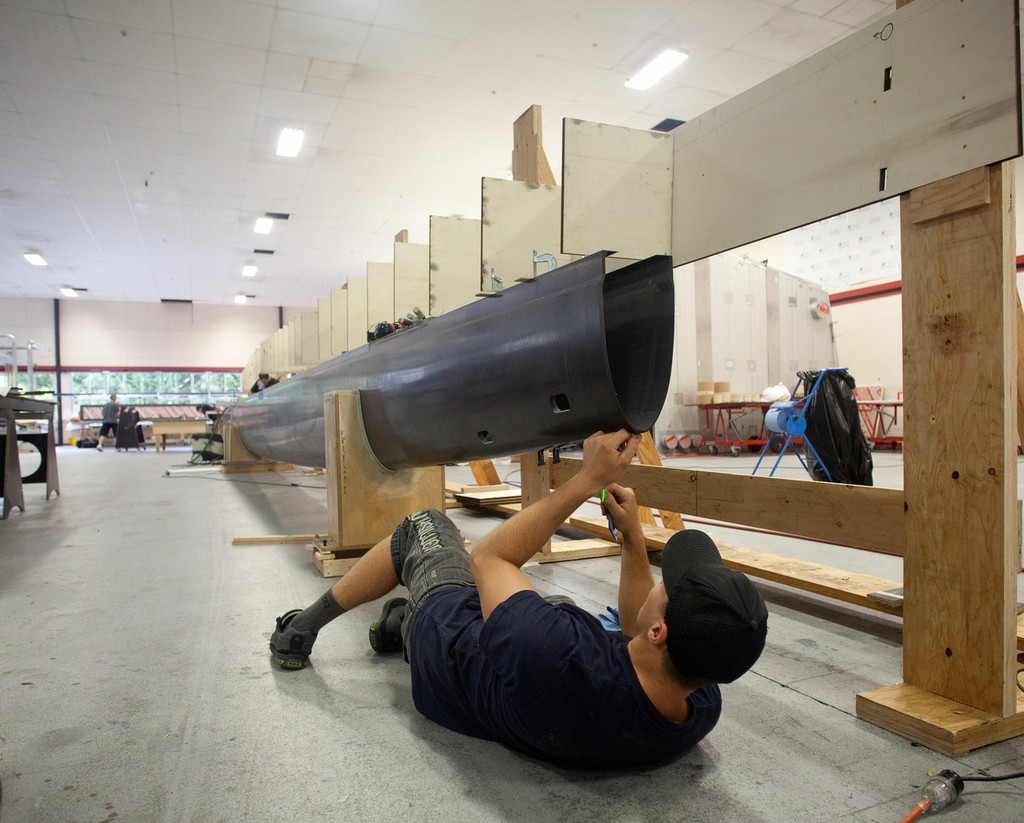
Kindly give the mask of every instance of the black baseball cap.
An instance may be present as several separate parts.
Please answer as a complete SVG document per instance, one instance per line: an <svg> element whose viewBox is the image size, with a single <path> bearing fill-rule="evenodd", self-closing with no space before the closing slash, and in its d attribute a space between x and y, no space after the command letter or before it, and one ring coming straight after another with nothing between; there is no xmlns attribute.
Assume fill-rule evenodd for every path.
<svg viewBox="0 0 1024 823"><path fill-rule="evenodd" d="M758 591L745 575L726 567L713 540L704 532L687 529L673 535L666 544L662 559L662 578L669 598L664 617L667 628L667 649L676 672L685 677L720 683L729 683L739 678L756 662L764 648L767 631L767 609Z"/></svg>

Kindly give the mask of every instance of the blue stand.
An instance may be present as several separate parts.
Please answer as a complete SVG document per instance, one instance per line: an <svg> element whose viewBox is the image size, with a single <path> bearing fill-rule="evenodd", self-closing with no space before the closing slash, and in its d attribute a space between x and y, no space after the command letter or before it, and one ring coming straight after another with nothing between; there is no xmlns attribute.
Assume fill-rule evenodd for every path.
<svg viewBox="0 0 1024 823"><path fill-rule="evenodd" d="M768 476L773 476L787 450L792 447L793 453L797 456L805 470L810 471L801 454L792 444L793 438L802 437L824 472L828 481L833 482L827 467L806 435L807 422L805 416L808 405L816 392L825 374L832 371L847 371L846 367L833 367L821 370L810 391L806 391L804 397L799 400L782 401L773 403L766 413L765 420L766 429L773 434L782 434L786 436L785 442ZM752 475L756 473L775 436L769 436L752 471ZM794 389L794 396L804 380L802 377Z"/></svg>

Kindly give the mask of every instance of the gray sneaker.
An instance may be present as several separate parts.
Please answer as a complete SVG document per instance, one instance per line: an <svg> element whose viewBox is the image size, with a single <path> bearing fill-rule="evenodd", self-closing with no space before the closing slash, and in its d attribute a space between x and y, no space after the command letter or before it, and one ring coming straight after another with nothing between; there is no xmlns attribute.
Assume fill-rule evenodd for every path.
<svg viewBox="0 0 1024 823"><path fill-rule="evenodd" d="M270 639L270 646L275 664L285 669L295 670L304 668L308 663L311 650L317 634L308 630L300 630L292 628L290 624L294 617L303 610L295 608L276 619L276 628Z"/></svg>

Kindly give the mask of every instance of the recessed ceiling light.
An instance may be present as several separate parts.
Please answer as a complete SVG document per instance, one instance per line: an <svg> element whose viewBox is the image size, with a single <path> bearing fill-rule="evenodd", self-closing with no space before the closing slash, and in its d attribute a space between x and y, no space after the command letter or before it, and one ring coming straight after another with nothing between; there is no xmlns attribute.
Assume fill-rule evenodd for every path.
<svg viewBox="0 0 1024 823"><path fill-rule="evenodd" d="M234 299L234 303L241 305L247 303L247 297L244 293L240 293L235 295Z"/></svg>
<svg viewBox="0 0 1024 823"><path fill-rule="evenodd" d="M254 231L255 233L264 234L269 234L273 227L273 219L268 217L260 217L255 220Z"/></svg>
<svg viewBox="0 0 1024 823"><path fill-rule="evenodd" d="M242 275L246 277L255 277L257 273L257 267L254 265L248 264L250 265L244 265L242 269Z"/></svg>
<svg viewBox="0 0 1024 823"><path fill-rule="evenodd" d="M298 157L304 137L304 130L293 128L284 128L280 135L276 151L277 155L287 157Z"/></svg>
<svg viewBox="0 0 1024 823"><path fill-rule="evenodd" d="M69 298L73 298L78 296L78 292L74 288L70 287L60 287L60 293L64 296Z"/></svg>
<svg viewBox="0 0 1024 823"><path fill-rule="evenodd" d="M25 260L34 266L46 266L48 265L45 259L40 255L36 253L27 253L23 255Z"/></svg>
<svg viewBox="0 0 1024 823"><path fill-rule="evenodd" d="M688 53L670 49L666 49L641 69L633 76L625 81L625 86L632 89L641 90L648 89L687 59Z"/></svg>

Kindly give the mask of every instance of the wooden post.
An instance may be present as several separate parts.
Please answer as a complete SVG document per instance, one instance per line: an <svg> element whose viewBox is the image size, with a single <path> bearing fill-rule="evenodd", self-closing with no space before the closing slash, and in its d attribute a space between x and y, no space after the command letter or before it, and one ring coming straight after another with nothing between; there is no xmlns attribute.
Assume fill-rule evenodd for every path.
<svg viewBox="0 0 1024 823"><path fill-rule="evenodd" d="M653 439L653 435L649 431L643 433L640 446L637 455L641 464L651 466L662 466L658 451ZM658 513L662 520L662 525L666 528L676 530L683 530L685 526L680 515L676 512L660 509ZM651 510L642 506L641 511L646 511L650 519L642 517L642 522L651 525L655 525Z"/></svg>
<svg viewBox="0 0 1024 823"><path fill-rule="evenodd" d="M382 467L369 448L364 432L358 391L336 391L325 394L325 439L328 486L329 532L327 540L313 539L313 561L325 577L343 575L367 549L389 534L405 516L425 508L444 510L444 482L443 467L432 467L393 471Z"/></svg>
<svg viewBox="0 0 1024 823"><path fill-rule="evenodd" d="M1024 694L1015 690L1017 536L1016 491L1017 328L1012 164L984 168L988 191L978 187L976 170L913 191L901 197L903 298L906 543L904 562L904 683L858 695L857 715L952 756L1024 732Z"/></svg>

